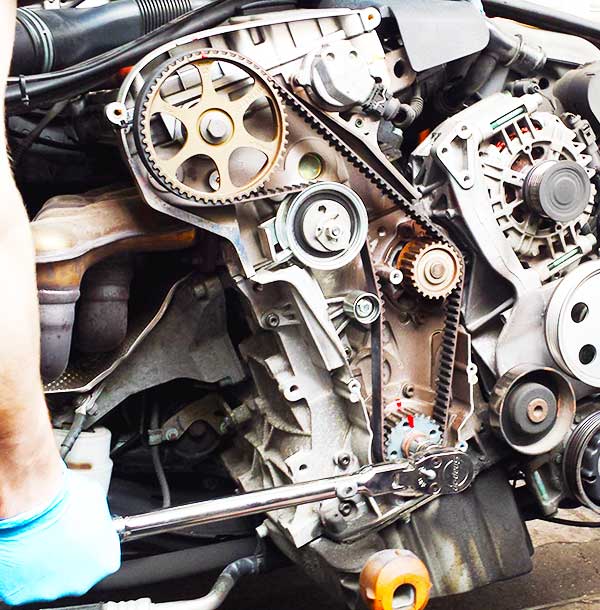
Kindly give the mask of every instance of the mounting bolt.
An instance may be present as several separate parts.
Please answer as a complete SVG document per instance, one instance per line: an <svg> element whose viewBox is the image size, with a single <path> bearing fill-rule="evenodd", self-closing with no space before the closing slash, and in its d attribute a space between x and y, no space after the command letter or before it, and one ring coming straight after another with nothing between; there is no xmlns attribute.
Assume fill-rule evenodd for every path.
<svg viewBox="0 0 600 610"><path fill-rule="evenodd" d="M164 436L165 440L171 442L177 440L179 437L179 432L176 428L172 427L173 428L169 428L165 431Z"/></svg>
<svg viewBox="0 0 600 610"><path fill-rule="evenodd" d="M232 136L233 132L233 127L229 116L223 112L217 109L206 112L200 123L200 134L207 143L215 145L222 144Z"/></svg>
<svg viewBox="0 0 600 610"><path fill-rule="evenodd" d="M348 293L345 298L343 304L344 312L350 317L363 324L369 324L378 319L381 309L380 301L376 295L358 290L355 290Z"/></svg>
<svg viewBox="0 0 600 610"><path fill-rule="evenodd" d="M228 132L227 126L224 121L220 120L210 119L206 127L208 134L215 140L223 140L226 136Z"/></svg>
<svg viewBox="0 0 600 610"><path fill-rule="evenodd" d="M200 300L201 300L207 297L208 291L206 285L202 282L193 287L193 292L195 297Z"/></svg>
<svg viewBox="0 0 600 610"><path fill-rule="evenodd" d="M406 398L412 398L415 394L415 389L414 385L406 383L402 388L402 395Z"/></svg>
<svg viewBox="0 0 600 610"><path fill-rule="evenodd" d="M403 274L401 270L394 267L386 264L380 263L375 268L376 272L380 278L388 282L393 286L397 286L401 284L403 280Z"/></svg>
<svg viewBox="0 0 600 610"><path fill-rule="evenodd" d="M436 263L431 266L430 271L431 274L434 279L439 279L443 277L445 272L445 267L440 263Z"/></svg>
<svg viewBox="0 0 600 610"><path fill-rule="evenodd" d="M347 452L340 452L335 456L334 461L339 467L343 469L347 469L350 465L352 461L352 456Z"/></svg>
<svg viewBox="0 0 600 610"><path fill-rule="evenodd" d="M342 516L346 517L350 515L352 511L352 506L349 502L344 502L339 504L339 511Z"/></svg>
<svg viewBox="0 0 600 610"><path fill-rule="evenodd" d="M373 303L366 299L362 299L356 303L356 309L357 312L361 318L366 318L370 316L373 311L374 307Z"/></svg>
<svg viewBox="0 0 600 610"><path fill-rule="evenodd" d="M280 325L280 320L279 315L274 312L269 312L263 316L263 322L266 327L271 328L276 328Z"/></svg>
<svg viewBox="0 0 600 610"><path fill-rule="evenodd" d="M336 225L333 226L326 229L326 236L331 239L335 241L337 241L339 238L341 234L342 230L340 226Z"/></svg>

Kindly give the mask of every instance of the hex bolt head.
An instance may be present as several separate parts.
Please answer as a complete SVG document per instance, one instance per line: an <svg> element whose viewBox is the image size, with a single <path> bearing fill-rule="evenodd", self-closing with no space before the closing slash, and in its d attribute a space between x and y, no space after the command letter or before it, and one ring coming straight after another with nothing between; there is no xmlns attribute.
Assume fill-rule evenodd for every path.
<svg viewBox="0 0 600 610"><path fill-rule="evenodd" d="M352 459L351 455L346 452L341 452L335 456L334 461L340 468L345 469L349 467L351 463Z"/></svg>
<svg viewBox="0 0 600 610"><path fill-rule="evenodd" d="M434 279L438 279L442 278L445 272L445 270L444 266L440 263L434 263L431 267L430 272L431 274Z"/></svg>
<svg viewBox="0 0 600 610"><path fill-rule="evenodd" d="M177 440L179 437L179 431L175 428L170 428L165 431L165 440L171 442Z"/></svg>
<svg viewBox="0 0 600 610"><path fill-rule="evenodd" d="M344 502L339 504L339 511L342 516L346 517L350 515L352 511L352 506L349 502Z"/></svg>
<svg viewBox="0 0 600 610"><path fill-rule="evenodd" d="M415 393L415 389L414 385L406 383L402 388L402 395L406 398L411 398L413 397Z"/></svg>
<svg viewBox="0 0 600 610"><path fill-rule="evenodd" d="M367 317L373 312L374 306L372 302L368 298L363 298L358 301L356 305L356 310L358 314L362 317Z"/></svg>
<svg viewBox="0 0 600 610"><path fill-rule="evenodd" d="M228 132L226 123L222 120L210 119L206 127L207 131L213 139L217 140L221 140L225 138Z"/></svg>
<svg viewBox="0 0 600 610"><path fill-rule="evenodd" d="M345 314L363 324L369 324L373 322L379 317L381 309L380 301L376 295L358 290L353 290L348 293L344 299L343 307Z"/></svg>
<svg viewBox="0 0 600 610"><path fill-rule="evenodd" d="M335 241L340 237L342 231L340 226L339 228L338 224L333 226L326 229L326 233L327 237Z"/></svg>
<svg viewBox="0 0 600 610"><path fill-rule="evenodd" d="M265 314L263 318L264 325L269 328L276 328L280 325L280 320L279 315L274 312L270 312Z"/></svg>
<svg viewBox="0 0 600 610"><path fill-rule="evenodd" d="M207 112L200 121L200 134L205 141L210 144L217 145L223 143L232 136L233 130L231 120L229 116L220 110L216 109Z"/></svg>

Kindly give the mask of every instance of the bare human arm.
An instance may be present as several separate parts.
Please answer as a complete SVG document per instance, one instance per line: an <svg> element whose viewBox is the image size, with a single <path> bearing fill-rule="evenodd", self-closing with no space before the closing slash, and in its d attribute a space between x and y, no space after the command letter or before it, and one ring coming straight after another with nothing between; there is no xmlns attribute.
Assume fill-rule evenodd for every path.
<svg viewBox="0 0 600 610"><path fill-rule="evenodd" d="M39 370L39 320L33 243L27 215L19 192L13 178L6 144L4 98L6 83L9 71L14 37L16 0L0 0L0 21L3 31L0 40L0 275L3 288L0 300L0 518L4 518L47 505L58 491L61 483L62 467L53 437L45 402Z"/></svg>
<svg viewBox="0 0 600 610"><path fill-rule="evenodd" d="M112 522L104 492L97 483L79 474L65 469L55 444L45 401L40 374L40 337L34 250L28 217L12 174L6 144L4 97L12 50L15 24L16 0L0 0L0 68L0 276L3 288L0 294L0 602L15 605L83 594L105 576L117 570L120 565L120 543Z"/></svg>

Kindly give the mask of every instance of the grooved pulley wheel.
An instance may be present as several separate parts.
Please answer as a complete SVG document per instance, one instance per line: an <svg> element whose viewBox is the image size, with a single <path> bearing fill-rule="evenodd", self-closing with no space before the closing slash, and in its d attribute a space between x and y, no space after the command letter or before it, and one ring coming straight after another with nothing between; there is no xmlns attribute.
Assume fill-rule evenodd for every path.
<svg viewBox="0 0 600 610"><path fill-rule="evenodd" d="M267 73L245 57L230 51L207 49L182 55L163 63L146 82L136 105L134 121L134 136L141 159L151 175L162 187L192 203L226 203L253 192L261 187L281 158L286 143L286 123L284 106Z"/></svg>

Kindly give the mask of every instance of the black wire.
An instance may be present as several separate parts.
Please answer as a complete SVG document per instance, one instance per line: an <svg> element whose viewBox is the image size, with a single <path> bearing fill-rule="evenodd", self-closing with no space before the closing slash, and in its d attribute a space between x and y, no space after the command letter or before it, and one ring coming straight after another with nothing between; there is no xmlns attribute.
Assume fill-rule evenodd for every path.
<svg viewBox="0 0 600 610"><path fill-rule="evenodd" d="M562 525L573 527L584 528L600 528L600 522L590 522L570 520L556 517L546 517L541 520L552 523Z"/></svg>
<svg viewBox="0 0 600 610"><path fill-rule="evenodd" d="M50 103L59 99L69 98L87 91L93 86L102 82L122 68L132 64L164 42L217 24L234 15L242 4L241 0L217 0L211 4L186 14L143 36L117 49L113 49L91 59L71 67L46 74L23 77L9 79L5 100L9 111L21 107L27 108L36 105ZM29 99L26 104L23 99L24 91Z"/></svg>
<svg viewBox="0 0 600 610"><path fill-rule="evenodd" d="M255 3L250 0L216 0L212 3L181 16L157 29L131 42L68 68L49 73L9 79L5 99L8 110L14 112L45 104L51 104L62 99L67 99L86 92L115 74L121 68L131 66L147 54L163 44L175 39L210 28L222 23ZM273 6L290 5L290 0L271 0L269 4ZM28 99L24 100L24 93Z"/></svg>
<svg viewBox="0 0 600 610"><path fill-rule="evenodd" d="M50 148L55 148L55 149L73 152L84 152L83 148L75 143L71 144L64 142L57 141L47 137L39 136L34 143L37 145L43 145ZM18 139L16 140L25 138L27 134L20 133L13 130L9 129L8 134L11 138Z"/></svg>
<svg viewBox="0 0 600 610"><path fill-rule="evenodd" d="M18 150L15 152L13 161L15 166L19 164L23 156L40 136L44 130L64 109L68 103L65 99L61 101L56 102L26 136L23 141L19 143Z"/></svg>

